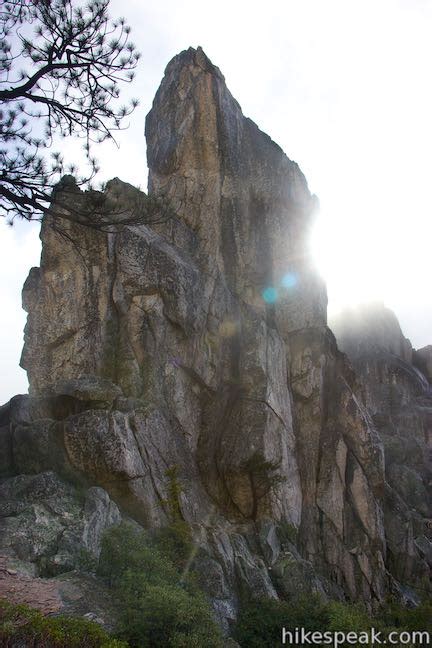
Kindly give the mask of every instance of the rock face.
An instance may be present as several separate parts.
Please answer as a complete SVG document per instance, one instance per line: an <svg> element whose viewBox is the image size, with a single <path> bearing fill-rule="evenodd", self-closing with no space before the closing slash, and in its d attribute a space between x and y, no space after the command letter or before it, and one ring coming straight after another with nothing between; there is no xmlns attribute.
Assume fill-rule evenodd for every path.
<svg viewBox="0 0 432 648"><path fill-rule="evenodd" d="M220 622L226 627L235 616L240 594L294 596L293 583L303 583L303 590L373 602L384 597L394 563L388 561L384 523L385 472L382 443L361 394L362 387L326 323L326 291L308 256L307 241L316 203L298 166L242 112L226 87L223 77L201 50L188 49L170 61L146 123L150 197L117 179L110 182L104 194L58 189L54 204L69 217L60 221L46 217L41 230L43 249L40 267L32 269L22 294L28 315L22 361L30 380L30 396L12 400L2 411L0 434L4 486L18 475L45 475L48 470L104 496L105 513L111 499L144 526L165 525L168 519L164 504L169 486L169 469L176 465L182 488L179 506L202 548L200 568ZM112 217L109 227L97 229L74 222L73 215L80 207L87 213L99 202ZM148 206L154 198L171 209L166 219L161 206L148 224L124 225L125 218Z"/></svg>
<svg viewBox="0 0 432 648"><path fill-rule="evenodd" d="M432 344L422 348L414 351L413 360L413 364L422 371L427 378L430 384L432 381Z"/></svg>
<svg viewBox="0 0 432 648"><path fill-rule="evenodd" d="M413 587L420 593L430 588L430 572L432 565L432 394L430 366L431 346L414 352L410 343L403 335L395 315L381 304L374 304L345 312L334 318L331 323L341 349L348 354L359 377L361 388L360 392L384 443L386 460L386 493L384 505L388 568L402 584Z"/></svg>

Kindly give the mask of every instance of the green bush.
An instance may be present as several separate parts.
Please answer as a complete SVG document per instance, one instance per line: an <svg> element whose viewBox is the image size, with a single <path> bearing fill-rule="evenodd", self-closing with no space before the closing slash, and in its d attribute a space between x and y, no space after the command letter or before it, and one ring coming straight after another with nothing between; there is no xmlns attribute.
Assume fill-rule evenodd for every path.
<svg viewBox="0 0 432 648"><path fill-rule="evenodd" d="M184 574L184 564L192 546L176 525L156 533L137 531L134 527L123 524L106 532L103 539L98 572L107 579L113 588L120 607L119 636L135 647L168 646L174 648L217 648L222 645L220 631L214 620L208 603L196 584L193 574ZM177 548L183 551L182 557L175 560Z"/></svg>
<svg viewBox="0 0 432 648"><path fill-rule="evenodd" d="M61 616L51 617L45 617L38 611L23 605L14 605L0 598L0 645L6 648L19 645L32 646L39 648L127 648L127 643L111 637L98 625L85 619Z"/></svg>
<svg viewBox="0 0 432 648"><path fill-rule="evenodd" d="M277 528L277 534L279 539L282 544L289 542L295 545L297 544L298 529L293 525L288 522L284 521L285 522L281 522Z"/></svg>
<svg viewBox="0 0 432 648"><path fill-rule="evenodd" d="M432 602L428 601L413 609L408 609L394 603L386 605L372 618L362 605L337 602L324 602L317 597L309 596L288 602L271 600L249 601L243 604L233 636L242 648L273 648L281 644L281 636L282 628L293 631L297 628L304 628L306 632L310 631L331 632L369 632L371 627L382 632L382 639L391 631L425 631L432 632ZM354 645L346 642L346 647Z"/></svg>
<svg viewBox="0 0 432 648"><path fill-rule="evenodd" d="M405 608L392 602L383 608L378 617L378 618L385 626L389 626L410 631L419 630L427 631L432 634L432 600L425 600L417 608Z"/></svg>
<svg viewBox="0 0 432 648"><path fill-rule="evenodd" d="M126 638L134 646L169 646L175 647L191 645L188 638L193 637L196 645L204 647L221 645L219 633L213 619L208 605L203 596L195 592L191 593L179 586L165 583L156 585L145 585L142 580L137 584L133 575L129 574L125 582L127 593L123 600L127 602L122 618L120 629L120 635Z"/></svg>
<svg viewBox="0 0 432 648"><path fill-rule="evenodd" d="M340 631L347 633L351 631L359 633L363 631L368 631L373 626L378 628L378 624L368 615L366 609L360 604L351 604L339 602L330 602L327 607L329 623L325 629L333 632Z"/></svg>
<svg viewBox="0 0 432 648"><path fill-rule="evenodd" d="M149 543L169 559L178 569L183 570L195 552L195 549L191 539L189 527L183 521L177 521L169 526L153 530L149 538Z"/></svg>
<svg viewBox="0 0 432 648"><path fill-rule="evenodd" d="M95 573L98 563L97 557L85 548L81 548L78 552L76 559L77 568L81 571L89 573Z"/></svg>
<svg viewBox="0 0 432 648"><path fill-rule="evenodd" d="M241 608L233 637L243 648L273 648L281 644L281 636L282 628L293 629L303 627L306 631L313 630L320 630L328 625L328 612L325 605L317 596L309 596L290 602L267 599L248 601Z"/></svg>
<svg viewBox="0 0 432 648"><path fill-rule="evenodd" d="M164 582L175 583L178 579L178 573L170 559L162 554L150 540L149 536L145 532L137 531L132 525L122 524L108 530L102 538L101 551L97 573L101 576L106 578L112 586L120 586L123 576L129 571L139 579L140 575L145 575L146 581L150 584Z"/></svg>

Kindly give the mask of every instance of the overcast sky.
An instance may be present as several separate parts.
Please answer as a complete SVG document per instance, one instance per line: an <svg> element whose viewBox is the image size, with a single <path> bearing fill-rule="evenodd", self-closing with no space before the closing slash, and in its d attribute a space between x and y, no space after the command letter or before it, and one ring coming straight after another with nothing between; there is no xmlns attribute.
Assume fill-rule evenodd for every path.
<svg viewBox="0 0 432 648"><path fill-rule="evenodd" d="M224 0L217 3L174 0L111 0L112 17L123 15L133 28L132 38L143 56L130 94L140 99L140 106L130 118L130 128L119 136L119 150L106 143L96 153L102 165L101 180L116 176L145 188L147 179L144 132L144 121L168 60L184 48L201 45L212 61L221 68L230 90L248 116L281 145L290 158L299 163L322 207L313 242L317 260L328 281L330 308L371 298L382 298L397 314L405 333L417 348L432 342L432 294L429 286L432 232L430 187L432 140L432 88L430 67L432 59L432 0L268 0L264 3ZM3 299L0 326L1 379L0 403L27 389L25 373L18 368L25 317L20 305L20 289L30 266L38 264L39 250L37 228L24 224L9 230L0 223L0 293ZM68 155L79 158L79 147L68 145Z"/></svg>

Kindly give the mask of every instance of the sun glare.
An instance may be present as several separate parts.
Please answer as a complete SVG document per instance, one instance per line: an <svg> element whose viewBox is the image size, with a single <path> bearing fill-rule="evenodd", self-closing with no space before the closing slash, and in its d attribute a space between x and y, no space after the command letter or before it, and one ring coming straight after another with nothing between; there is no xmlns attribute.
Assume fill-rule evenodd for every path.
<svg viewBox="0 0 432 648"><path fill-rule="evenodd" d="M418 309L421 304L426 314L430 311L432 303L430 287L429 264L432 235L432 221L419 207L408 212L403 202L398 206L394 203L386 213L376 199L377 209L350 214L335 208L332 212L320 211L312 235L312 252L317 267L327 284L329 300L329 314L339 312L343 308L373 301L382 301L399 315L412 307Z"/></svg>
<svg viewBox="0 0 432 648"><path fill-rule="evenodd" d="M376 246L377 240L371 242L361 230L353 228L349 219L345 219L343 225L338 218L329 218L321 214L315 226L312 237L312 250L317 268L326 281L329 298L329 311L338 311L345 307L383 298L384 284L383 268L378 267L376 256Z"/></svg>

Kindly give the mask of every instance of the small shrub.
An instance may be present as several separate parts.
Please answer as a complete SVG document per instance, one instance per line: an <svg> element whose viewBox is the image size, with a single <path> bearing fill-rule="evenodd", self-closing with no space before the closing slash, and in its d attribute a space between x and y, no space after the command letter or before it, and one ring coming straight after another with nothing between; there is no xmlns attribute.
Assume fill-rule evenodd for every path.
<svg viewBox="0 0 432 648"><path fill-rule="evenodd" d="M178 477L178 466L174 465L167 469L164 475L168 478L167 491L167 498L161 501L162 506L164 506L166 510L171 523L184 520L183 519L180 506L180 497L183 491L183 488Z"/></svg>
<svg viewBox="0 0 432 648"><path fill-rule="evenodd" d="M251 516L253 520L257 519L259 503L277 489L279 485L285 482L286 478L279 473L281 461L267 461L261 453L255 452L250 458L242 462L241 468L248 476L253 497L253 502Z"/></svg>
<svg viewBox="0 0 432 648"><path fill-rule="evenodd" d="M290 543L296 545L297 541L298 533L298 529L294 525L289 523L285 521L280 523L277 528L277 534L279 539L282 544Z"/></svg>
<svg viewBox="0 0 432 648"><path fill-rule="evenodd" d="M81 548L78 552L76 560L76 564L79 569L85 572L92 573L96 571L98 563L97 557L85 548Z"/></svg>

